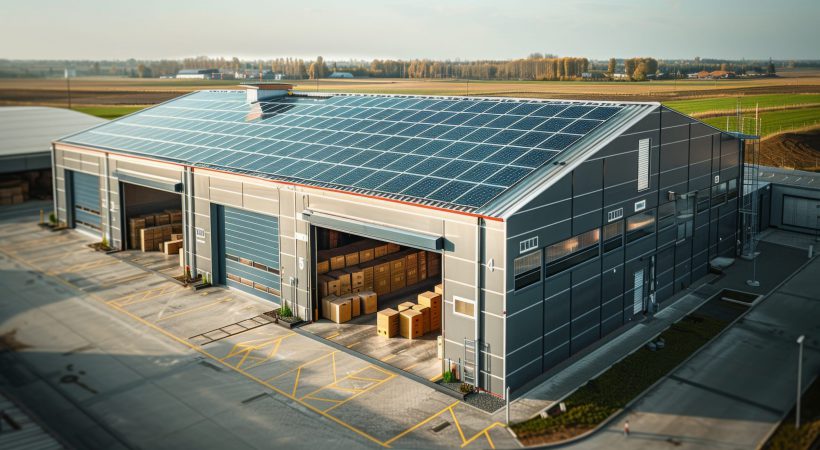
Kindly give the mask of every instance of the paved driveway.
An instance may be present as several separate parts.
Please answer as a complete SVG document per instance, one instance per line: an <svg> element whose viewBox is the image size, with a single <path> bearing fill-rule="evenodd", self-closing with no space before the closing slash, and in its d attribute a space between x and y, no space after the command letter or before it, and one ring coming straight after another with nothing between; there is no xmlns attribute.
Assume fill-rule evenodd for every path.
<svg viewBox="0 0 820 450"><path fill-rule="evenodd" d="M270 305L238 291L216 288L195 292L159 275L86 247L94 239L73 231L53 233L36 227L37 204L0 211L0 288L5 293L0 301L0 335L17 350L2 356L4 388L17 395L58 432L80 447L269 448L276 445L296 448L421 447L517 447L505 428L486 414L437 391L314 340L258 319ZM430 428L444 422L449 424L437 433Z"/></svg>

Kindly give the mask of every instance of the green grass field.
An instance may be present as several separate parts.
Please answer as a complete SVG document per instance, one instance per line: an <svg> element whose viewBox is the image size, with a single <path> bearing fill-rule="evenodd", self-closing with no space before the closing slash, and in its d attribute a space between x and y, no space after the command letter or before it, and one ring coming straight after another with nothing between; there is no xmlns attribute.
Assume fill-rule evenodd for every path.
<svg viewBox="0 0 820 450"><path fill-rule="evenodd" d="M688 114L695 114L713 111L724 111L735 110L737 104L737 100L740 99L742 109L754 109L756 105L762 108L770 108L787 107L796 105L815 104L820 104L820 94L767 94L765 95L756 95L736 97L722 97L684 100L664 102L665 105L678 111Z"/></svg>
<svg viewBox="0 0 820 450"><path fill-rule="evenodd" d="M794 129L820 125L820 107L805 108L793 110L775 111L760 113L761 128L760 135L765 136ZM736 116L724 116L701 119L705 122L720 129L734 131L738 131ZM748 133L754 133L754 122L750 120L752 116L745 114L744 126L742 131Z"/></svg>
<svg viewBox="0 0 820 450"><path fill-rule="evenodd" d="M102 106L98 107L92 106L90 107L76 107L72 109L83 113L110 120L144 109L142 106Z"/></svg>

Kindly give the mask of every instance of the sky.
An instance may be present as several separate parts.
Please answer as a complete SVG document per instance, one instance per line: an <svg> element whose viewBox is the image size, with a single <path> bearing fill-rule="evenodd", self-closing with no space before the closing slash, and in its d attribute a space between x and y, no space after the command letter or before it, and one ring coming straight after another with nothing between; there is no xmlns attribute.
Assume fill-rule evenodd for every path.
<svg viewBox="0 0 820 450"><path fill-rule="evenodd" d="M35 1L5 0L0 12L0 59L173 59L200 55L248 58L299 57L311 59L321 54L327 60L368 59L514 59L535 52L599 59L642 56L670 59L695 57L729 59L820 59L820 0L456 0L303 0L284 2L272 0L213 1L209 0L41 0Z"/></svg>

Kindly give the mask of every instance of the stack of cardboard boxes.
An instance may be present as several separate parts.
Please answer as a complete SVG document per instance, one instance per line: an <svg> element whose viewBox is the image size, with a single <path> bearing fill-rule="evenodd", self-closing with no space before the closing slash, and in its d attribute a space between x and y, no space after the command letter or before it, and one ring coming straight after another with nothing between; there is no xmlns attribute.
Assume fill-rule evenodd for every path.
<svg viewBox="0 0 820 450"><path fill-rule="evenodd" d="M322 310L324 318L340 324L350 320L361 315L374 314L377 310L377 293L370 291L361 291L357 293L351 293L340 295L333 294L322 297Z"/></svg>
<svg viewBox="0 0 820 450"><path fill-rule="evenodd" d="M29 183L22 180L9 180L0 182L0 205L9 205L22 203L28 198L29 190Z"/></svg>
<svg viewBox="0 0 820 450"><path fill-rule="evenodd" d="M161 251L168 255L177 255L183 244L182 225L182 212L178 210L167 210L163 213L149 214L130 218L128 223L129 249L140 249L144 252L153 251Z"/></svg>
<svg viewBox="0 0 820 450"><path fill-rule="evenodd" d="M396 310L388 308L378 312L377 319L377 335L389 338L399 335L408 339L417 339L431 332L440 332L442 320L442 290L441 285L436 285L436 292L425 292L418 295L417 303L405 302L398 305Z"/></svg>

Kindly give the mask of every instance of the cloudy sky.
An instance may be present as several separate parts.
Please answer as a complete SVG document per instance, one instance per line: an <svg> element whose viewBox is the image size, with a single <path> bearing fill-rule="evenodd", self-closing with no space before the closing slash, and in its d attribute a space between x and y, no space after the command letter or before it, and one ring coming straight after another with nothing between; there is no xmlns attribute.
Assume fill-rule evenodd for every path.
<svg viewBox="0 0 820 450"><path fill-rule="evenodd" d="M431 0L305 0L282 2L270 0L215 1L209 0L66 0L7 1L0 12L0 58L21 59L143 59L176 58L199 55L251 58L286 56L311 58L322 54L326 59L371 58L510 59L537 52L595 58L649 56L664 58L691 58L696 56L722 58L820 59L820 1L814 0Z"/></svg>

